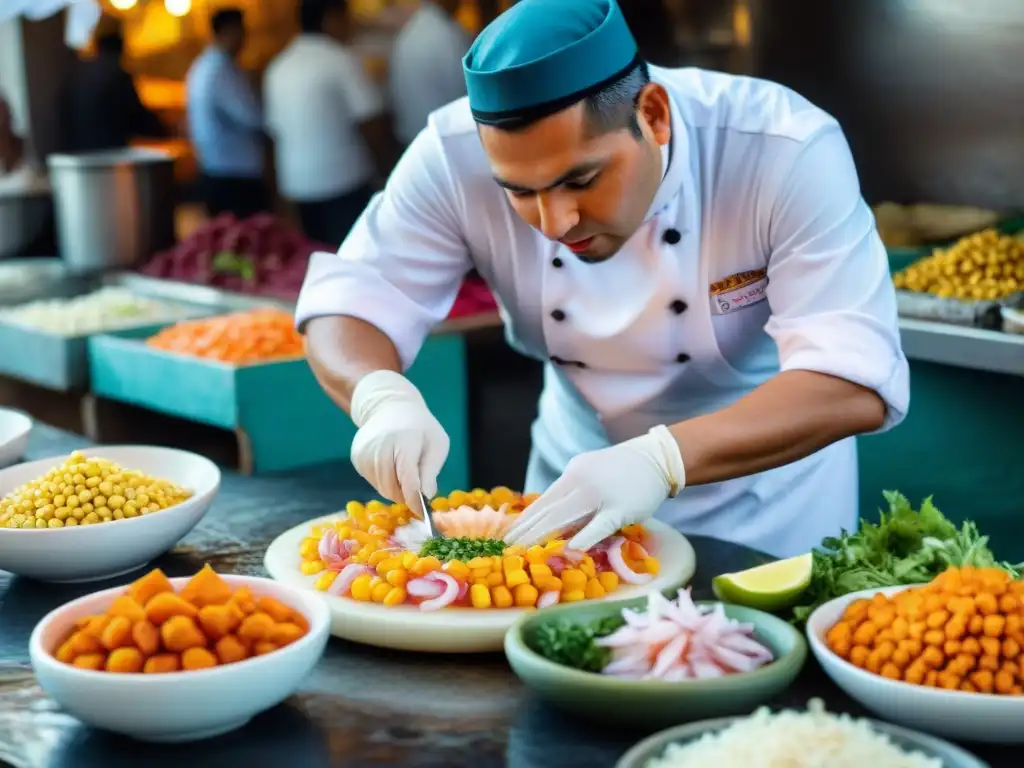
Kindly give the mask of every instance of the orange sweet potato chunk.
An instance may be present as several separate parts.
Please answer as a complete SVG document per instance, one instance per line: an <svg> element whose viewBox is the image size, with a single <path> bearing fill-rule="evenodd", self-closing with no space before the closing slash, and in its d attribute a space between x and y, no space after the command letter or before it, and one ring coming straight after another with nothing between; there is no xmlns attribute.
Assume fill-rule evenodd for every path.
<svg viewBox="0 0 1024 768"><path fill-rule="evenodd" d="M132 627L132 638L136 647L138 647L143 654L148 657L152 656L160 650L160 633L158 628L146 619L135 623Z"/></svg>
<svg viewBox="0 0 1024 768"><path fill-rule="evenodd" d="M217 666L218 660L216 656L205 648L194 647L187 650L182 654L181 661L183 670L195 670L211 668Z"/></svg>
<svg viewBox="0 0 1024 768"><path fill-rule="evenodd" d="M143 671L144 661L141 651L136 648L118 648L107 657L106 668L107 672L128 674L137 673Z"/></svg>
<svg viewBox="0 0 1024 768"><path fill-rule="evenodd" d="M278 600L268 596L260 597L256 604L258 610L267 614L276 622L282 622L289 621L293 612L291 608Z"/></svg>
<svg viewBox="0 0 1024 768"><path fill-rule="evenodd" d="M145 606L155 595L165 592L174 592L173 585L160 568L153 570L130 585L128 595L141 605Z"/></svg>
<svg viewBox="0 0 1024 768"><path fill-rule="evenodd" d="M198 608L210 605L220 605L229 601L232 597L232 590L229 584L207 564L194 576L190 580L181 591L180 596Z"/></svg>
<svg viewBox="0 0 1024 768"><path fill-rule="evenodd" d="M162 653L150 656L146 661L143 670L143 674L165 674L181 670L181 662L180 658L177 654L169 653Z"/></svg>
<svg viewBox="0 0 1024 768"><path fill-rule="evenodd" d="M195 617L198 612L196 607L181 596L173 593L160 593L152 598L146 605L143 618L147 619L156 626L161 626L169 619L175 616Z"/></svg>
<svg viewBox="0 0 1024 768"><path fill-rule="evenodd" d="M116 616L111 618L110 622L106 626L100 639L102 644L107 650L112 651L124 647L130 647L133 645L132 632L132 625L130 621L123 616Z"/></svg>
<svg viewBox="0 0 1024 768"><path fill-rule="evenodd" d="M169 652L180 653L192 648L206 646L207 640L192 618L185 616L176 616L171 618L161 626L160 630L163 647Z"/></svg>
<svg viewBox="0 0 1024 768"><path fill-rule="evenodd" d="M200 626L209 639L215 641L233 632L242 623L237 607L227 604L222 605L208 605L200 609L198 618Z"/></svg>
<svg viewBox="0 0 1024 768"><path fill-rule="evenodd" d="M279 648L284 647L296 641L305 635L305 631L296 624L289 622L282 622L275 625L270 632L268 639Z"/></svg>
<svg viewBox="0 0 1024 768"><path fill-rule="evenodd" d="M235 591L231 598L230 602L239 609L244 616L254 613L256 609L256 604L250 590L246 587L242 587Z"/></svg>
<svg viewBox="0 0 1024 768"><path fill-rule="evenodd" d="M216 653L222 665L238 662L246 659L249 655L249 649L236 635L226 635L218 640L215 647Z"/></svg>
<svg viewBox="0 0 1024 768"><path fill-rule="evenodd" d="M115 600L106 613L106 617L115 617L120 616L126 618L131 624L146 619L144 606L128 595L122 595Z"/></svg>
<svg viewBox="0 0 1024 768"><path fill-rule="evenodd" d="M78 668L94 671L98 671L103 670L106 660L106 655L97 653L95 654L84 654L74 659L72 665Z"/></svg>
<svg viewBox="0 0 1024 768"><path fill-rule="evenodd" d="M275 625L274 621L268 614L261 612L256 612L246 617L239 628L238 633L239 637L243 640L255 643L260 641L267 640Z"/></svg>

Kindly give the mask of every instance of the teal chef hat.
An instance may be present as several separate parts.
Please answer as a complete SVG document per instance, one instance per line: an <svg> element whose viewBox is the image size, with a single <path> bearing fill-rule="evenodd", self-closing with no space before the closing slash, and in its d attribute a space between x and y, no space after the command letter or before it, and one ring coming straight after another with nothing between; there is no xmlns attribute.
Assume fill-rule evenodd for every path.
<svg viewBox="0 0 1024 768"><path fill-rule="evenodd" d="M639 60L636 43L615 0L521 0L483 29L462 61L471 109L476 120L485 124L499 123L506 119L527 114L550 114L575 103L625 75Z"/></svg>

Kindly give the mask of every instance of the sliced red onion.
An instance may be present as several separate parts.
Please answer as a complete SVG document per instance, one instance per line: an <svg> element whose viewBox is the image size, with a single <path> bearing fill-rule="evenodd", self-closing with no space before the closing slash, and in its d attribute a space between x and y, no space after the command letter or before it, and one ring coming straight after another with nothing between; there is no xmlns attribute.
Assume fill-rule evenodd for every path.
<svg viewBox="0 0 1024 768"><path fill-rule="evenodd" d="M456 600L464 600L469 591L470 586L469 582L460 582L458 595Z"/></svg>
<svg viewBox="0 0 1024 768"><path fill-rule="evenodd" d="M425 611L439 610L452 604L458 597L460 586L458 582L448 574L439 571L435 571L429 574L429 580L443 584L443 591L439 596L426 600L419 605L420 610Z"/></svg>
<svg viewBox="0 0 1024 768"><path fill-rule="evenodd" d="M537 602L537 608L541 609L552 606L558 603L560 599L560 592L553 590L552 591L548 591L541 594Z"/></svg>
<svg viewBox="0 0 1024 768"><path fill-rule="evenodd" d="M673 667L681 663L683 655L686 650L689 640L689 634L681 632L666 644L658 654L650 673L651 677L662 678Z"/></svg>
<svg viewBox="0 0 1024 768"><path fill-rule="evenodd" d="M646 584L654 578L651 574L641 574L634 571L626 564L622 549L627 540L623 537L616 537L609 546L608 553L609 562L612 569L621 580L629 584L636 585Z"/></svg>
<svg viewBox="0 0 1024 768"><path fill-rule="evenodd" d="M347 595L354 580L361 575L374 572L372 568L364 564L353 563L345 566L335 578L327 590L328 593L337 596L342 596Z"/></svg>
<svg viewBox="0 0 1024 768"><path fill-rule="evenodd" d="M566 548L562 553L562 556L571 563L578 563L582 562L585 556L585 553L579 550L571 549Z"/></svg>
<svg viewBox="0 0 1024 768"><path fill-rule="evenodd" d="M437 580L424 577L409 580L406 586L406 590L409 595L413 597L430 599L439 597L444 591L445 586Z"/></svg>
<svg viewBox="0 0 1024 768"><path fill-rule="evenodd" d="M346 558L332 557L324 562L327 570L338 572L342 570L347 563Z"/></svg>
<svg viewBox="0 0 1024 768"><path fill-rule="evenodd" d="M567 566L567 561L561 555L554 555L548 558L547 563L552 572L555 576L559 576Z"/></svg>
<svg viewBox="0 0 1024 768"><path fill-rule="evenodd" d="M338 534L333 530L328 530L321 538L318 544L318 553L321 560L327 562L334 558L338 558L340 554L338 548Z"/></svg>
<svg viewBox="0 0 1024 768"><path fill-rule="evenodd" d="M712 650L712 657L718 664L739 673L752 671L762 666L764 662L756 658L751 657L717 644Z"/></svg>

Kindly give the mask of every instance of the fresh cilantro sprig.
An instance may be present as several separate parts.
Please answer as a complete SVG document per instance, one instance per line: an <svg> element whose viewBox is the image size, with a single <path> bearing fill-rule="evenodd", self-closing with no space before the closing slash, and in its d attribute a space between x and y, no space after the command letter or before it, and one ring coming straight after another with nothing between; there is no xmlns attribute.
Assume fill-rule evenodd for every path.
<svg viewBox="0 0 1024 768"><path fill-rule="evenodd" d="M608 664L612 650L595 645L595 640L611 634L624 625L624 620L618 616L611 616L588 624L581 624L562 619L541 625L537 630L532 644L533 650L554 663L584 671L598 673Z"/></svg>

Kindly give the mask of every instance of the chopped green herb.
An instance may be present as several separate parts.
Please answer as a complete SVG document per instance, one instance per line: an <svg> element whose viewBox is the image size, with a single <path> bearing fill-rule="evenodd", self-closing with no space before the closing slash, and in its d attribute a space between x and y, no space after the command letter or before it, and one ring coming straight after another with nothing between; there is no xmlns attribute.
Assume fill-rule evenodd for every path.
<svg viewBox="0 0 1024 768"><path fill-rule="evenodd" d="M503 541L494 539L477 539L465 537L457 538L443 538L431 539L424 543L420 552L421 557L433 556L444 562L455 560L466 562L476 557L487 557L501 555L507 546Z"/></svg>
<svg viewBox="0 0 1024 768"><path fill-rule="evenodd" d="M620 616L611 616L588 624L580 624L565 620L545 624L539 627L533 645L535 651L547 659L555 663L584 671L598 673L609 663L612 650L595 645L595 639L610 635L625 624Z"/></svg>

